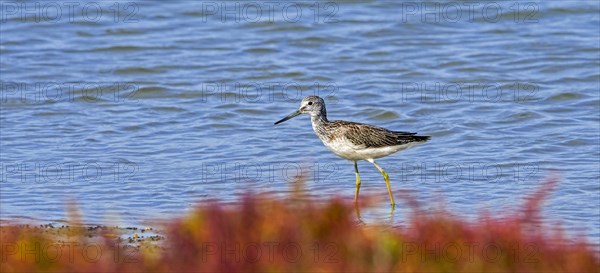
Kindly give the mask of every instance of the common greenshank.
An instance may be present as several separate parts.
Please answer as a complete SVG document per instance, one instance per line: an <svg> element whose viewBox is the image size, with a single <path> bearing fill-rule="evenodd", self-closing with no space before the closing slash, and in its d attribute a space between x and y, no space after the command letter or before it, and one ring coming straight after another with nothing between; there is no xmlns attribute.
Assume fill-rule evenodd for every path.
<svg viewBox="0 0 600 273"><path fill-rule="evenodd" d="M317 96L308 96L303 99L298 110L274 123L276 125L297 116L301 114L309 114L311 117L311 121L313 129L325 146L336 155L348 160L353 161L356 178L355 202L357 202L361 183L357 163L358 160L365 160L373 164L380 172L384 178L390 198L393 207L395 204L388 175L375 161L375 159L381 158L424 142L430 139L430 136L422 136L415 133L408 132L392 131L379 127L371 125L339 120L331 121L327 119L325 103L323 99Z"/></svg>

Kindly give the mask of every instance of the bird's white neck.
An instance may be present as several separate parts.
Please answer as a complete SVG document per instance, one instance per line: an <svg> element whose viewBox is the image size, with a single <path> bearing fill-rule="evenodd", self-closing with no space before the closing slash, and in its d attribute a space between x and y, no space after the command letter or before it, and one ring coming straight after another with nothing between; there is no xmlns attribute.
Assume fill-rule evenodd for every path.
<svg viewBox="0 0 600 273"><path fill-rule="evenodd" d="M328 121L328 120L325 114L321 113L317 115L311 115L311 121L313 125L313 126L318 125L322 123L327 123Z"/></svg>

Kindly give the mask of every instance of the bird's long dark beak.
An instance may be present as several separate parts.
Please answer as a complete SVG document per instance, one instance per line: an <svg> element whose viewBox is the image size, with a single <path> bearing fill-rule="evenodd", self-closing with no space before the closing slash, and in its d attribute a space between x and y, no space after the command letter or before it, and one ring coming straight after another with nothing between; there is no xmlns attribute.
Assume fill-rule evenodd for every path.
<svg viewBox="0 0 600 273"><path fill-rule="evenodd" d="M274 123L274 125L276 125L283 122L288 120L301 114L303 113L299 110L296 110L296 111L282 119Z"/></svg>

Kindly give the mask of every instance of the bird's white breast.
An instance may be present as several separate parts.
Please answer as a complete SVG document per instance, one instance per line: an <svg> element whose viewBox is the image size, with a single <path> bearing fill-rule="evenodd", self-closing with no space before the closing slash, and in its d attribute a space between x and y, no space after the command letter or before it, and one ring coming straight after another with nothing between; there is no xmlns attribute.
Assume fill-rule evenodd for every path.
<svg viewBox="0 0 600 273"><path fill-rule="evenodd" d="M410 143L402 145L388 146L384 147L372 148L367 148L362 146L356 145L351 142L344 137L340 137L329 141L325 139L321 139L324 145L331 151L335 154L345 159L355 161L360 160L375 159L380 158L411 147L419 143Z"/></svg>

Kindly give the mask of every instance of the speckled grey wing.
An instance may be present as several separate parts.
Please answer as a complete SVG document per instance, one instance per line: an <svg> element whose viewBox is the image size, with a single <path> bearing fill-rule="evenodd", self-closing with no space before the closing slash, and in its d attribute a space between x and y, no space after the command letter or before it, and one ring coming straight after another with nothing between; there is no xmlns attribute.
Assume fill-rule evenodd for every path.
<svg viewBox="0 0 600 273"><path fill-rule="evenodd" d="M396 131L391 131L383 128L370 125L357 123L348 123L342 127L345 128L343 136L356 145L363 148L375 148L391 146L402 145L414 142L422 142L426 141L431 137L427 136L416 136L417 133Z"/></svg>

